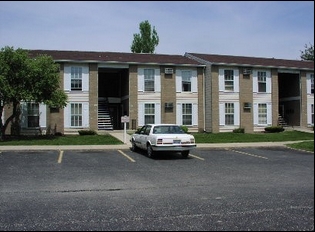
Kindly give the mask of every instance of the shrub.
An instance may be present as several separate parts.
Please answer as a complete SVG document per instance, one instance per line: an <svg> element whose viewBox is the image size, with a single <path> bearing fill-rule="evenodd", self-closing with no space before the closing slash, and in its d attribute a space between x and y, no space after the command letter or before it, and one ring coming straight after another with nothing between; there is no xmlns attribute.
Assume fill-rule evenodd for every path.
<svg viewBox="0 0 315 232"><path fill-rule="evenodd" d="M79 135L97 135L97 132L93 130L80 130L78 131Z"/></svg>
<svg viewBox="0 0 315 232"><path fill-rule="evenodd" d="M233 132L234 133L245 133L245 129L243 128L236 128L238 129L234 129Z"/></svg>
<svg viewBox="0 0 315 232"><path fill-rule="evenodd" d="M271 127L266 127L264 128L265 132L273 133L277 133L285 131L283 130L285 129L281 126L269 126Z"/></svg>
<svg viewBox="0 0 315 232"><path fill-rule="evenodd" d="M188 133L188 127L183 125L181 125L180 128L186 133Z"/></svg>

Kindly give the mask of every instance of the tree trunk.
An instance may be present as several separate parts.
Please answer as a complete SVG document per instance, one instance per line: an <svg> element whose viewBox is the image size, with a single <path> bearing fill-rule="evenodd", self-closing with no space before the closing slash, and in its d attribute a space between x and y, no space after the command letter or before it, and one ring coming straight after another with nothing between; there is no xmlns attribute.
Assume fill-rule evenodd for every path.
<svg viewBox="0 0 315 232"><path fill-rule="evenodd" d="M19 105L21 103L17 102L14 102L13 105L13 110L12 115L8 118L6 120L3 126L2 123L2 119L1 122L1 140L4 140L5 138L5 132L7 127L12 120L13 122L13 119L17 116L19 116L19 111L20 113L19 108L20 108ZM2 107L3 109L3 106ZM2 116L2 113L1 114Z"/></svg>

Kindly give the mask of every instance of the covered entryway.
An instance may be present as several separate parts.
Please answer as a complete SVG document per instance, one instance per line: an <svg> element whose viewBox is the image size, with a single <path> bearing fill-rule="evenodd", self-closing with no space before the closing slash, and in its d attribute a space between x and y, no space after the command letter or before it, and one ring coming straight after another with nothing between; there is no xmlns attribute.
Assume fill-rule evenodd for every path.
<svg viewBox="0 0 315 232"><path fill-rule="evenodd" d="M99 67L98 72L98 130L119 130L124 128L121 122L121 116L127 114L129 111L129 69L125 67L113 68Z"/></svg>
<svg viewBox="0 0 315 232"><path fill-rule="evenodd" d="M278 83L279 89L279 118L283 119L285 124L289 126L300 126L301 112L301 100L300 77L300 73L294 73L287 71L279 71L278 75L279 85Z"/></svg>

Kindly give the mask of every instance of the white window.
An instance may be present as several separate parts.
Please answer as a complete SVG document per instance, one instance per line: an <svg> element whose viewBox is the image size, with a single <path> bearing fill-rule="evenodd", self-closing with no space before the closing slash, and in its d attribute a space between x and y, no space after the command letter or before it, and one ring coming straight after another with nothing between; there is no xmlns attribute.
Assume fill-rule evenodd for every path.
<svg viewBox="0 0 315 232"><path fill-rule="evenodd" d="M234 91L234 70L224 70L224 85L225 91Z"/></svg>
<svg viewBox="0 0 315 232"><path fill-rule="evenodd" d="M155 104L151 103L148 103L144 104L144 123L147 124L154 124L155 122Z"/></svg>
<svg viewBox="0 0 315 232"><path fill-rule="evenodd" d="M234 103L225 103L225 125L234 125Z"/></svg>
<svg viewBox="0 0 315 232"><path fill-rule="evenodd" d="M155 86L155 76L154 69L144 69L144 91L151 92L152 92L156 89L154 88Z"/></svg>
<svg viewBox="0 0 315 232"><path fill-rule="evenodd" d="M257 75L258 77L258 92L265 93L267 89L266 87L267 83L267 75L265 71L258 71Z"/></svg>
<svg viewBox="0 0 315 232"><path fill-rule="evenodd" d="M29 102L28 104L27 102L27 127L30 128L35 128L39 127L39 104L37 103L33 103Z"/></svg>
<svg viewBox="0 0 315 232"><path fill-rule="evenodd" d="M82 67L71 67L71 90L82 90Z"/></svg>
<svg viewBox="0 0 315 232"><path fill-rule="evenodd" d="M82 104L80 103L71 103L71 127L82 127L82 111L83 113L82 108Z"/></svg>
<svg viewBox="0 0 315 232"><path fill-rule="evenodd" d="M182 92L191 92L192 72L190 71L182 71Z"/></svg>
<svg viewBox="0 0 315 232"><path fill-rule="evenodd" d="M184 103L186 104L182 104L182 124L185 125L191 125L193 124L192 120L193 121L192 113L193 109L192 108L192 104L188 103Z"/></svg>
<svg viewBox="0 0 315 232"><path fill-rule="evenodd" d="M161 92L161 80L160 69L158 68L138 68L138 91L141 92L146 92L150 94L153 92L157 93Z"/></svg>
<svg viewBox="0 0 315 232"><path fill-rule="evenodd" d="M183 70L177 69L176 72L176 92L180 93L183 92L188 93L186 92L196 93L198 92L197 81L197 71L195 70Z"/></svg>
<svg viewBox="0 0 315 232"><path fill-rule="evenodd" d="M258 104L258 124L262 125L267 124L267 104Z"/></svg>

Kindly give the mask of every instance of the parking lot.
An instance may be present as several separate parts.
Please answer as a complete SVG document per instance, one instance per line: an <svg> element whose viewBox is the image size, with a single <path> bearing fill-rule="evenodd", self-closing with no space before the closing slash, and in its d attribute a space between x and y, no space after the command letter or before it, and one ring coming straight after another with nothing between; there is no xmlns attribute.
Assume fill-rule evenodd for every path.
<svg viewBox="0 0 315 232"><path fill-rule="evenodd" d="M144 152L133 152L129 149L97 150L84 151L77 150L21 151L0 151L0 231L25 230L166 230L184 230L188 231L199 230L282 230L297 231L314 230L314 154L281 147L257 147L255 148L196 148L186 160L179 154L162 153L155 159L148 158Z"/></svg>

